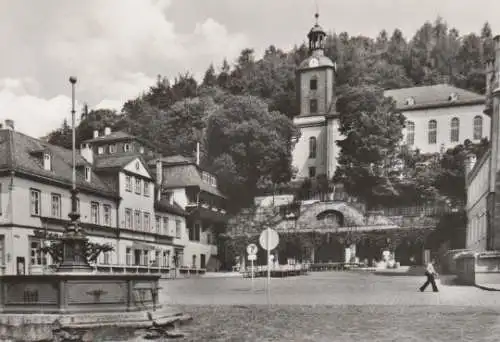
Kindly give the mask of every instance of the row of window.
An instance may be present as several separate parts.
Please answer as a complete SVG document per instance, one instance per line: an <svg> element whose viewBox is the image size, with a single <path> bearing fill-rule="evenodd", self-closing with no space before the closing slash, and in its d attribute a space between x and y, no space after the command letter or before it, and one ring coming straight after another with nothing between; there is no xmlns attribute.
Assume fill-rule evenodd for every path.
<svg viewBox="0 0 500 342"><path fill-rule="evenodd" d="M148 250L134 249L130 248L126 248L126 265L131 266L146 266L165 267L169 267L173 263L171 259L171 254L169 250L165 251L154 251L154 258L151 258L151 252L153 251ZM104 260L103 264L108 264L111 262L107 262Z"/></svg>
<svg viewBox="0 0 500 342"><path fill-rule="evenodd" d="M317 99L310 99L309 102L309 112L313 114L318 112L318 103ZM314 91L317 90L317 85L318 83L316 78L311 78L309 82L309 88Z"/></svg>
<svg viewBox="0 0 500 342"><path fill-rule="evenodd" d="M99 146L97 152L100 156L101 155L105 153L106 149L109 154L113 154L117 152L118 148L117 149L117 145L113 144L111 145L103 146ZM132 150L131 146L132 145L128 143L124 143L122 147L123 152L128 152ZM142 155L144 152L144 147L140 146L142 147L139 147L139 151Z"/></svg>
<svg viewBox="0 0 500 342"><path fill-rule="evenodd" d="M456 117L451 119L450 126L450 142L460 142L460 119ZM473 122L473 140L478 140L482 139L483 135L483 118L479 115L474 117ZM428 144L437 144L437 121L433 119L428 122ZM413 145L415 142L415 123L411 121L406 122L407 133L406 140L408 145Z"/></svg>
<svg viewBox="0 0 500 342"><path fill-rule="evenodd" d="M159 267L163 267L167 268L171 266L175 266L175 259L170 250L159 250L153 251L145 249L140 249L126 248L126 257L125 264L128 266ZM39 266L48 265L50 261L47 259L46 254L41 252L41 240L31 240L30 247L30 265L35 266ZM116 255L116 251L109 251L104 253L103 253L99 260L99 264L108 265L118 264L115 259ZM206 254L200 254L200 268L206 268ZM197 268L197 254L192 254L191 267ZM178 266L183 264L183 260L177 260ZM183 256L178 255L178 258Z"/></svg>
<svg viewBox="0 0 500 342"><path fill-rule="evenodd" d="M169 217L157 215L155 217L154 227L151 223L151 214L148 212L142 212L139 210L134 210L134 211L130 208L125 208L125 228L127 229L139 231L152 232L165 235L170 235L170 223ZM182 226L182 221L179 219L175 219L175 238L181 238Z"/></svg>
<svg viewBox="0 0 500 342"><path fill-rule="evenodd" d="M152 250L146 250L126 248L126 265L131 266L146 266L169 267L172 263L170 250L162 251L154 251L154 258L151 254ZM41 250L42 245L40 240L31 240L30 245L30 265L37 266L49 265L51 262L45 253L44 254ZM109 251L102 254L99 259L99 264L107 265L116 264L116 251Z"/></svg>
<svg viewBox="0 0 500 342"><path fill-rule="evenodd" d="M106 226L111 226L112 222L111 213L111 205L106 204L102 205L102 217L101 214L101 205L97 202L90 202L91 212L91 223L96 224L100 224ZM30 214L33 216L42 216L42 202L41 191L37 189L30 189ZM51 193L50 198L50 216L56 218L62 218L62 213L61 194ZM77 198L77 211L80 212L80 202Z"/></svg>
<svg viewBox="0 0 500 342"><path fill-rule="evenodd" d="M206 172L203 172L202 175L202 180L206 183L211 185L212 186L216 187L217 185L216 177Z"/></svg>
<svg viewBox="0 0 500 342"><path fill-rule="evenodd" d="M134 182L135 184L134 190L136 194L143 195L146 197L150 197L150 182L147 181L140 178L127 175L126 176L125 189L128 193L133 191L133 186Z"/></svg>

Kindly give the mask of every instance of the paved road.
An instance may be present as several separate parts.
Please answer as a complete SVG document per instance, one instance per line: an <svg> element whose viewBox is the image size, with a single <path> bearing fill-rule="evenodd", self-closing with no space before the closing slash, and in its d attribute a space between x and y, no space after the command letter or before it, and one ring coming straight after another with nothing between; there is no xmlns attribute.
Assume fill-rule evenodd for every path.
<svg viewBox="0 0 500 342"><path fill-rule="evenodd" d="M280 305L403 305L484 306L500 307L500 293L481 290L474 287L462 286L450 286L440 285L440 293L433 293L429 287L425 293L418 292L418 288L425 279L421 277L403 276L382 276L369 273L364 274L345 272L318 272L305 276L280 279L275 278L271 279L270 296L270 304ZM253 292L251 286L251 279L232 278L195 278L167 280L162 281L161 301L166 304L183 305L240 305L267 304L266 285L266 278L255 279Z"/></svg>

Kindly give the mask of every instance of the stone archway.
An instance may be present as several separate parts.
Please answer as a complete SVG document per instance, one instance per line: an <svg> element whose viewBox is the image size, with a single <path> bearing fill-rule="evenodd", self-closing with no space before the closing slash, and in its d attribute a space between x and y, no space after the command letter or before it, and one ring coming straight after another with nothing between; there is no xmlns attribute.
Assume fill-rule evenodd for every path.
<svg viewBox="0 0 500 342"><path fill-rule="evenodd" d="M340 211L332 209L327 209L327 210L320 212L316 217L317 220L322 222L323 224L329 228L334 228L343 227L345 222L344 216Z"/></svg>

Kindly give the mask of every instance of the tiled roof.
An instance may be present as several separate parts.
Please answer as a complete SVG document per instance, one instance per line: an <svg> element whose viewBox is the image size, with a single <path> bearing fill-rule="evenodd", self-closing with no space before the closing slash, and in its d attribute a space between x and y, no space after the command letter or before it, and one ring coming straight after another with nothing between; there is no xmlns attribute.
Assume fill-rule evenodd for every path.
<svg viewBox="0 0 500 342"><path fill-rule="evenodd" d="M179 164L195 164L195 161L191 158L180 155L172 155L174 156L161 157L160 159L163 163L164 164L168 165Z"/></svg>
<svg viewBox="0 0 500 342"><path fill-rule="evenodd" d="M397 89L389 90L385 91L385 96L394 98L397 108L403 110L409 110L433 107L440 107L455 106L469 104L480 104L485 102L485 96L478 94L446 84L440 84L438 85L425 86ZM455 100L451 102L450 97L453 94L457 96ZM408 103L408 99L413 102Z"/></svg>
<svg viewBox="0 0 500 342"><path fill-rule="evenodd" d="M192 164L193 165L181 165L169 166L164 169L164 188L179 188L191 186L195 186L200 188L201 190L215 195L221 197L226 197L215 187L210 185L203 181L196 165Z"/></svg>
<svg viewBox="0 0 500 342"><path fill-rule="evenodd" d="M35 176L43 177L67 185L71 185L72 177L72 151L53 145L47 143L19 132L6 129L0 130L0 169L22 172ZM113 196L118 196L113 188L108 185L108 182L101 180L92 168L91 182L85 181L84 168L77 167L76 174L77 188L84 190L96 191L104 195ZM41 151L48 151L51 155L52 171L43 169L43 160L36 156L35 152ZM76 165L90 165L77 152L76 157Z"/></svg>
<svg viewBox="0 0 500 342"><path fill-rule="evenodd" d="M89 139L82 142L83 143L88 143L103 142L119 140L124 139L136 139L136 137L125 132L121 131L115 131L117 132L113 132L108 135L103 135L96 138Z"/></svg>
<svg viewBox="0 0 500 342"><path fill-rule="evenodd" d="M94 164L96 168L100 170L103 169L116 168L120 168L120 169L124 167L135 159L140 158L140 154L136 153L126 153L128 154L110 155L100 156L96 157Z"/></svg>

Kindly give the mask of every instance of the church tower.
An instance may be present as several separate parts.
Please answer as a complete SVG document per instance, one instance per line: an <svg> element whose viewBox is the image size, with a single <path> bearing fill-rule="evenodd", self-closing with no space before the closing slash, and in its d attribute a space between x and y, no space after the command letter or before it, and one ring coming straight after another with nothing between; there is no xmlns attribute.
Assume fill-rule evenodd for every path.
<svg viewBox="0 0 500 342"><path fill-rule="evenodd" d="M319 13L315 13L316 22L308 34L309 48L309 57L301 62L297 71L297 95L300 105L300 114L294 118L294 125L300 130L301 136L293 150L293 165L298 171L295 179L313 178L322 174L326 175L330 180L333 176L337 165L338 149L336 142L340 137L338 129L339 123L335 108L335 65L324 53L326 34L318 23Z"/></svg>

